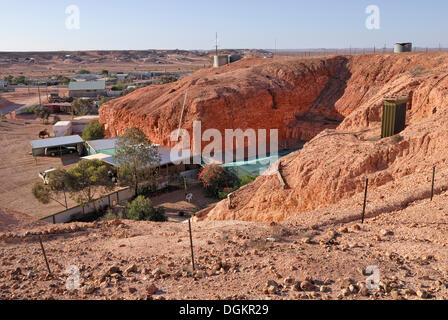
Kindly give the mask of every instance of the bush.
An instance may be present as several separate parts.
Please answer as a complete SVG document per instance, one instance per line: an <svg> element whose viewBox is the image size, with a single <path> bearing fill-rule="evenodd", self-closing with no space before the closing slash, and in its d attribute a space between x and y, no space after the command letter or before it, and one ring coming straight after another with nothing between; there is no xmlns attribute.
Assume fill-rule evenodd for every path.
<svg viewBox="0 0 448 320"><path fill-rule="evenodd" d="M84 141L90 141L104 139L105 137L105 131L103 125L98 121L94 121L90 123L89 123L83 131L82 136L82 137Z"/></svg>
<svg viewBox="0 0 448 320"><path fill-rule="evenodd" d="M35 111L37 107L35 106L30 106L25 108L25 113L28 114L35 114Z"/></svg>
<svg viewBox="0 0 448 320"><path fill-rule="evenodd" d="M242 187L253 182L257 177L258 176L244 175L239 181L234 184L233 188L228 187L223 189L220 193L219 191L219 198L221 199L225 199L229 196L228 195L236 191Z"/></svg>
<svg viewBox="0 0 448 320"><path fill-rule="evenodd" d="M124 87L123 89L123 85L119 84L112 86L111 89L113 91L123 91Z"/></svg>
<svg viewBox="0 0 448 320"><path fill-rule="evenodd" d="M216 164L204 166L199 175L199 179L202 183L206 191L210 196L219 198L221 192L226 188L233 188L238 179L234 173L230 170L221 166Z"/></svg>
<svg viewBox="0 0 448 320"><path fill-rule="evenodd" d="M131 202L128 206L126 215L127 219L139 221L146 221L163 222L167 221L167 217L165 215L165 211L162 207L155 208L150 200L142 196L138 196L136 199Z"/></svg>
<svg viewBox="0 0 448 320"><path fill-rule="evenodd" d="M241 178L240 183L240 187L242 187L255 181L258 176L245 175Z"/></svg>
<svg viewBox="0 0 448 320"><path fill-rule="evenodd" d="M35 109L34 112L36 115L38 117L42 119L43 123L47 123L48 120L51 114L51 110L45 107L39 107Z"/></svg>

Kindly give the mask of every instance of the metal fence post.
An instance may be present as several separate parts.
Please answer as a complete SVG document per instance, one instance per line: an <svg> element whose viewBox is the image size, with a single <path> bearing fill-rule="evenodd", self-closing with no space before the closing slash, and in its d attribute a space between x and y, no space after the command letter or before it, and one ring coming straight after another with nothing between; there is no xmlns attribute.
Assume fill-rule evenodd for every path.
<svg viewBox="0 0 448 320"><path fill-rule="evenodd" d="M192 234L191 221L191 217L188 221L189 225L189 233L190 239L191 253L192 265L193 271L195 271L194 254L193 243Z"/></svg>
<svg viewBox="0 0 448 320"><path fill-rule="evenodd" d="M364 202L362 217L362 224L364 224L365 219L366 207L367 203L367 199L368 187L369 179L366 179L365 191Z"/></svg>
<svg viewBox="0 0 448 320"><path fill-rule="evenodd" d="M434 166L433 169L432 181L431 194L431 201L433 201L434 195L435 178L436 170L436 166Z"/></svg>
<svg viewBox="0 0 448 320"><path fill-rule="evenodd" d="M45 261L49 274L51 274L51 272L48 260L46 254L45 250L43 245L41 236L39 234L39 240L41 248Z"/></svg>

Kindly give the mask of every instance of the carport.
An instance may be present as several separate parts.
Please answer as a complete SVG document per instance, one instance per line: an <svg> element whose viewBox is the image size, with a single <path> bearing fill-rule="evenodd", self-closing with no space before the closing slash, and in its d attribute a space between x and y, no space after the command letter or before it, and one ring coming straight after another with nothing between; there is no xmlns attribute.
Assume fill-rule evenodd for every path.
<svg viewBox="0 0 448 320"><path fill-rule="evenodd" d="M76 147L79 153L84 142L84 141L81 137L77 135L72 136L68 136L53 138L37 140L31 141L32 153L33 156L36 157L40 155L44 155L47 148L57 148L59 151L59 153L62 157L62 147Z"/></svg>

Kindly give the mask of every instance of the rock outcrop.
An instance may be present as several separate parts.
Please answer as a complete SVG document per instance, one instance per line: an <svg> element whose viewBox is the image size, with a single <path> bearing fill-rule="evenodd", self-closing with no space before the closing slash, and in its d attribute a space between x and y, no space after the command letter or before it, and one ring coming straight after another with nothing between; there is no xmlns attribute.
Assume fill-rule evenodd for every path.
<svg viewBox="0 0 448 320"><path fill-rule="evenodd" d="M132 125L142 129L153 142L170 146L170 134L179 127L184 99L187 93L187 101L183 119L182 127L192 133L193 121L198 120L202 121L202 130L217 129L224 133L224 129L279 129L279 141L286 145L302 140L308 140L325 128L335 128L345 117L334 106L334 102L343 94L346 81L350 77L347 69L348 57L336 57L327 59L284 59L277 61L262 59L245 59L232 65L216 69L204 69L173 84L151 86L105 104L100 111L100 119L106 126L109 136L116 136Z"/></svg>

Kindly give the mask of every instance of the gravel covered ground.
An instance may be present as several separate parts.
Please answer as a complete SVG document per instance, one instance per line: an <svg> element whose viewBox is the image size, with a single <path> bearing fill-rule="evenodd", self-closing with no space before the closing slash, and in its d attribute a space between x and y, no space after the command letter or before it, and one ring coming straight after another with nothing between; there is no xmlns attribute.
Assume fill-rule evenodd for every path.
<svg viewBox="0 0 448 320"><path fill-rule="evenodd" d="M0 299L448 299L447 234L448 212L446 208L448 193L441 193L431 202L424 200L411 203L406 209L383 213L367 220L363 226L357 221L344 223L334 222L315 223L312 218L306 223L307 217L313 217L311 212L281 224L250 223L229 221L217 222L193 222L196 271L192 273L187 223L157 223L118 221L87 224L47 225L30 225L28 221L22 229L13 220L3 219L3 231L15 225L14 231L0 234ZM67 270L71 265L79 269L79 290L67 290L67 279L74 279ZM366 284L368 275L364 272L368 266L377 266L379 278L370 291ZM36 234L41 234L52 273L49 276ZM333 216L345 216L342 209L333 208ZM14 216L17 214L4 211L2 216Z"/></svg>

